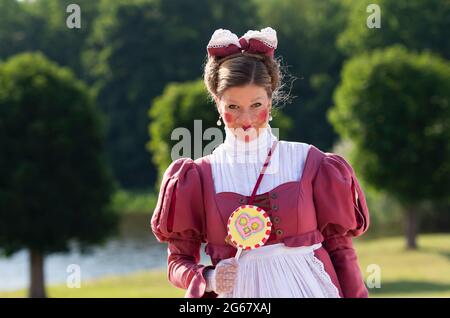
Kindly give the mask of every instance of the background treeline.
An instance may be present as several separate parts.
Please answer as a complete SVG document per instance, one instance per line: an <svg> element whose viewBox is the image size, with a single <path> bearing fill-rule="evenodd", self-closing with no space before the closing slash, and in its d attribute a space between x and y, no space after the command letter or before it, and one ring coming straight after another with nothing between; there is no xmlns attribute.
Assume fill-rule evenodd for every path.
<svg viewBox="0 0 450 318"><path fill-rule="evenodd" d="M86 84L105 120L105 164L109 164L119 189L153 192L158 189L161 174L170 162L171 132L176 127L185 127L192 130L195 119L203 119L203 130L214 126L217 116L214 106L208 101L200 79L206 54L205 47L213 31L218 28L227 28L240 35L249 30L271 26L278 31L279 46L277 51L288 74L285 89L294 97L291 104L280 106L272 125L281 128L281 138L314 144L324 150L341 152L353 163L367 194L372 213L373 235L399 231L404 221L413 237L419 223L424 231L445 231L450 229L449 178L449 106L448 91L450 47L447 32L450 27L450 2L437 0L318 1L308 0L264 0L242 1L212 0L112 0L77 0L81 10L81 29L69 29L66 25L68 0L40 0L30 1L0 0L0 60L5 63L19 53L39 51L48 59L61 66L70 68L76 77ZM381 28L369 29L366 22L371 13L366 8L373 2L381 7Z"/></svg>

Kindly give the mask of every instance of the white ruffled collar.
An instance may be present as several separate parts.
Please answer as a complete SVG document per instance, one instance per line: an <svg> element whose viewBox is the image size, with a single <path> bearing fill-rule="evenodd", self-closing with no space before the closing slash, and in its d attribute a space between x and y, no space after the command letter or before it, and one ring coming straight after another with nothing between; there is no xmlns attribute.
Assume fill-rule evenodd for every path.
<svg viewBox="0 0 450 318"><path fill-rule="evenodd" d="M268 123L267 126L261 129L258 137L248 142L242 140L235 136L231 129L225 126L225 134L226 132L225 140L222 146L227 155L234 158L239 160L239 162L245 162L257 160L255 161L259 162L265 160L269 150L272 146L274 140L277 140L277 137L273 134L272 129Z"/></svg>

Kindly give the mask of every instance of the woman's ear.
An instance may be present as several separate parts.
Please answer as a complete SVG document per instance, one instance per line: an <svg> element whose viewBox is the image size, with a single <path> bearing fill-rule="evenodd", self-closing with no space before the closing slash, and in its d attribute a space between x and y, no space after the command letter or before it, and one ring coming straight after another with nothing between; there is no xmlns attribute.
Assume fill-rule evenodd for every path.
<svg viewBox="0 0 450 318"><path fill-rule="evenodd" d="M214 97L216 108L219 114L221 114L220 109L220 99L216 96L214 96Z"/></svg>

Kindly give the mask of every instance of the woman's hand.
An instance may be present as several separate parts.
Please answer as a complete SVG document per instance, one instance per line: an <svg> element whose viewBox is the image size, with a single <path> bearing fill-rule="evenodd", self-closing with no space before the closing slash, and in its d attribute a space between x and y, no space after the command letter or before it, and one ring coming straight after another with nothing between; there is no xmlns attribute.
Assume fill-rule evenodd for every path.
<svg viewBox="0 0 450 318"><path fill-rule="evenodd" d="M215 269L207 270L206 274L205 274L207 282L207 291L213 291L217 294L229 293L232 292L234 287L237 276L238 268L238 261L233 257L226 259L222 260L216 265Z"/></svg>

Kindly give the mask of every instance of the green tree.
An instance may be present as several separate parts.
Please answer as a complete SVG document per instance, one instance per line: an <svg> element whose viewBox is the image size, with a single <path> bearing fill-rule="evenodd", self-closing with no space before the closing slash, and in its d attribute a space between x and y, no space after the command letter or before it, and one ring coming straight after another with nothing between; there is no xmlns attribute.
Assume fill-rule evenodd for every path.
<svg viewBox="0 0 450 318"><path fill-rule="evenodd" d="M416 219L420 204L427 200L438 201L448 199L450 184L450 127L448 119L450 118L450 63L430 53L410 53L402 46L395 46L382 50L376 50L371 54L365 53L348 61L343 69L342 81L335 94L336 105L329 113L330 120L344 138L351 139L355 146L352 157L356 167L363 175L365 180L376 187L391 193L406 209L405 222L408 248L416 248L417 223Z"/></svg>
<svg viewBox="0 0 450 318"><path fill-rule="evenodd" d="M203 151L208 152L206 146L212 142L218 146L223 140L225 134L222 130L220 139L202 137L205 130L211 127L217 127L218 112L215 105L209 101L203 80L181 83L172 83L168 84L161 95L155 98L149 112L152 122L149 126L149 133L151 138L147 145L147 149L153 153L153 160L159 171L158 180L154 185L158 191L161 178L166 169L172 161L171 153L174 145L183 140L183 137L178 137L181 139L172 140L171 136L175 128L180 127L189 131L191 147L189 147L190 154L182 153L176 153L177 156L190 157L194 159L203 156ZM284 138L291 128L292 124L290 119L277 110L276 105L274 105L273 112L273 122L271 122L271 127L280 128L280 138ZM194 120L201 120L201 130L198 135L194 128L195 124ZM201 153L195 153L194 146L194 141L199 144Z"/></svg>
<svg viewBox="0 0 450 318"><path fill-rule="evenodd" d="M349 12L348 22L344 31L339 35L338 45L344 54L351 56L375 49L387 47L396 44L400 44L411 50L419 51L428 50L450 60L450 42L445 31L450 28L450 2L437 0L416 0L412 1L404 0L381 0L373 1L369 0L357 1L347 0L346 4ZM431 202L421 206L420 220L424 228L442 230L446 217L446 212L450 207L449 203L444 209L445 204L437 202ZM367 12L368 4L376 4L380 7L381 28L367 28L366 19L373 13Z"/></svg>
<svg viewBox="0 0 450 318"><path fill-rule="evenodd" d="M262 26L270 26L276 29L279 43L276 54L281 55L291 74L298 78L293 84L291 94L297 97L292 104L283 109L283 112L293 119L296 128L289 133L289 138L314 144L325 149L330 149L338 137L325 115L327 110L332 104L332 94L339 81L339 76L344 57L336 45L336 40L340 32L344 29L346 21L346 7L342 5L340 0L319 1L311 0L256 0L258 4L258 12Z"/></svg>
<svg viewBox="0 0 450 318"><path fill-rule="evenodd" d="M145 150L145 145L148 140L147 127L149 123L147 108L152 99L160 94L167 83L173 81L183 82L197 78L203 73L201 65L206 55L206 46L215 28L226 27L241 32L249 26L253 26L256 16L252 3L243 1L207 0L188 1L184 0L163 1L147 0L122 0L113 2L106 0L100 3L100 16L95 25L95 30L90 40L89 49L84 56L85 64L91 75L98 95L99 104L108 116L108 150L115 174L124 187L144 187L154 183L156 176L155 168L151 164L150 154Z"/></svg>
<svg viewBox="0 0 450 318"><path fill-rule="evenodd" d="M345 30L340 34L338 42L340 48L348 55L354 55L377 48L382 48L396 44L401 44L410 49L418 51L429 50L450 60L450 42L446 33L450 28L450 1L434 0L365 0L353 1L348 1L349 17ZM368 28L366 22L371 13L366 11L369 4L376 4L380 7L381 28Z"/></svg>
<svg viewBox="0 0 450 318"><path fill-rule="evenodd" d="M84 78L83 69L81 65L81 53L84 49L87 38L94 28L92 24L98 13L98 1L84 0L75 1L81 7L81 29L69 29L66 24L66 19L71 14L66 12L66 7L74 1L68 0L46 0L32 1L2 0L0 4L0 58L5 59L15 54L25 51L41 51L49 58L61 65L70 67L78 77Z"/></svg>
<svg viewBox="0 0 450 318"><path fill-rule="evenodd" d="M0 148L2 152L0 159L0 250L8 256L25 247L30 253L30 275L31 279L29 295L33 297L45 297L44 276L44 258L48 253L66 251L71 240L78 241L82 249L91 244L102 242L106 236L114 233L118 219L116 213L111 210L109 202L115 186L103 154L104 136L101 118L85 85L74 77L69 69L59 67L39 53L25 53L10 58L0 66Z"/></svg>
<svg viewBox="0 0 450 318"><path fill-rule="evenodd" d="M35 24L35 19L23 9L23 4L15 0L1 0L0 5L0 59L4 59L19 52L27 49L33 41L33 34L29 33L32 29L28 26Z"/></svg>
<svg viewBox="0 0 450 318"><path fill-rule="evenodd" d="M33 50L40 49L47 57L61 65L70 67L75 73L77 77L85 79L86 75L82 66L82 52L86 49L87 39L94 30L93 24L99 13L99 2L90 0L41 0L28 2L25 8L35 19L39 19L42 30L34 36L37 46ZM66 12L67 7L75 2L80 7L81 27L72 29L68 28L66 22L67 18L71 13Z"/></svg>

